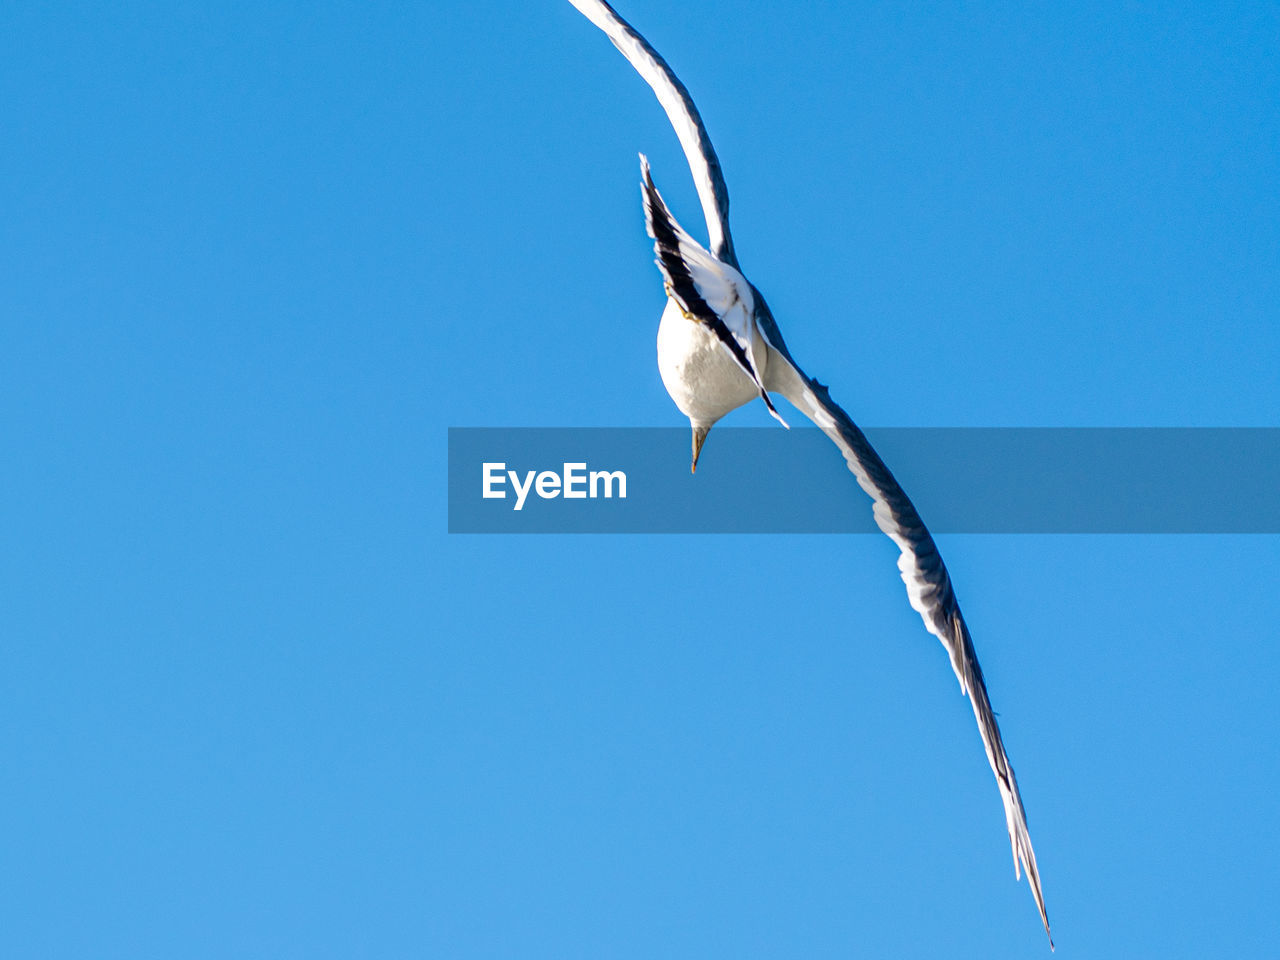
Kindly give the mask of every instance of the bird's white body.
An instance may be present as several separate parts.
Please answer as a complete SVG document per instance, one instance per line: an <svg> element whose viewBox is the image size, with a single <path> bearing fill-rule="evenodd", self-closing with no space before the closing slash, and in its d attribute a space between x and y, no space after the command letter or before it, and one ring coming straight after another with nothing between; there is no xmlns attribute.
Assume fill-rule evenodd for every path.
<svg viewBox="0 0 1280 960"><path fill-rule="evenodd" d="M675 299L668 299L659 327L657 338L658 367L664 386L679 410L687 416L695 427L709 427L729 412L758 397L757 388L708 327L686 317ZM744 339L750 344L748 353L757 371L764 375L768 358L768 345L749 318Z"/></svg>

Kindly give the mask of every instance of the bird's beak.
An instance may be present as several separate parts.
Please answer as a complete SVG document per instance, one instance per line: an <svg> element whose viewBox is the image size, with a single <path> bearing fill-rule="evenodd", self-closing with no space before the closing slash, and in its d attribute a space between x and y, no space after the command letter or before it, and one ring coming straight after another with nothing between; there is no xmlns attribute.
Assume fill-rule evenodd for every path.
<svg viewBox="0 0 1280 960"><path fill-rule="evenodd" d="M696 470L701 450L710 429L710 426L702 427L704 426L693 425L692 430L692 458L691 473L696 473Z"/></svg>

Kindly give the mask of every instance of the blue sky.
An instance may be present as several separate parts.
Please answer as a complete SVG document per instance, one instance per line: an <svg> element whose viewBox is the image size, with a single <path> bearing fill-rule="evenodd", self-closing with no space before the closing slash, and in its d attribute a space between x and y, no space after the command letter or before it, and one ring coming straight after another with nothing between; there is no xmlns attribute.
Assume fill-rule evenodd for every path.
<svg viewBox="0 0 1280 960"><path fill-rule="evenodd" d="M406 4L9 3L0 11L0 85L7 129L0 155L0 490L4 538L0 950L15 957L1047 956L1030 895L1013 878L997 795L970 716L941 651L906 605L889 541L878 537L465 537L444 532L447 426L672 426L681 422L655 371L654 338L663 295L638 206L638 150L684 225L703 234L684 158L653 96L607 41L566 3ZM728 175L737 252L801 361L859 421L872 426L1277 426L1280 84L1275 7L1253 4L939 5L778 5L636 1L621 9L671 62L699 103ZM1278 538L1263 536L953 536L941 538L1022 786L1060 956L1168 958L1259 954L1280 889L1273 800L1280 783ZM729 422L768 426L758 403Z"/></svg>

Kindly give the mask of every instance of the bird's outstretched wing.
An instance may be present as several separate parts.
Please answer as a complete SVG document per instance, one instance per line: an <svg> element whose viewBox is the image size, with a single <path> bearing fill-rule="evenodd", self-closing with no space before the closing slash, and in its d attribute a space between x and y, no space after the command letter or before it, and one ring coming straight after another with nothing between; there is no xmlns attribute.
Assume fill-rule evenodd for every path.
<svg viewBox="0 0 1280 960"><path fill-rule="evenodd" d="M927 629L944 645L963 692L970 698L979 732L1002 799L1017 876L1023 868L1052 948L1052 940L1037 866L1017 781L1005 749L970 634L939 551L910 499L864 435L842 408L830 399L827 388L806 376L783 349L774 349L766 366L767 388L780 392L836 443L861 488L873 499L873 514L878 526L901 550L898 565L911 605L921 616Z"/></svg>
<svg viewBox="0 0 1280 960"><path fill-rule="evenodd" d="M753 288L735 268L720 261L697 243L675 220L653 183L647 158L641 154L642 194L648 234L655 240L656 262L662 272L668 294L679 306L686 317L709 328L743 371L753 382L773 417L786 427L786 423L777 411L751 358L750 349L755 313Z"/></svg>
<svg viewBox="0 0 1280 960"><path fill-rule="evenodd" d="M728 223L729 197L718 159L701 118L687 90L660 55L604 0L569 0L572 4L594 24L603 31L654 91L678 137L690 167L708 227L710 251L720 260L736 267L737 263Z"/></svg>

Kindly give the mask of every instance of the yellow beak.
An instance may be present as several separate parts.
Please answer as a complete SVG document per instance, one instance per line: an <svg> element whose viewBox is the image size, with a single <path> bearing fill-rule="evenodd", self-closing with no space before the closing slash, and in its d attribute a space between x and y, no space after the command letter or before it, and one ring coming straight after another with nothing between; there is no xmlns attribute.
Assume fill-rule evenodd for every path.
<svg viewBox="0 0 1280 960"><path fill-rule="evenodd" d="M696 470L701 450L711 426L699 426L693 423L692 428L692 458L691 473L696 473Z"/></svg>

